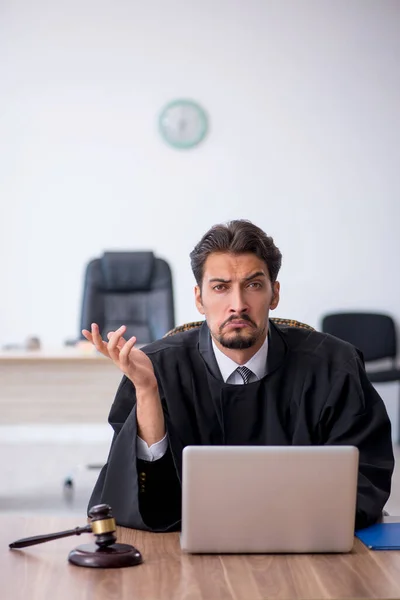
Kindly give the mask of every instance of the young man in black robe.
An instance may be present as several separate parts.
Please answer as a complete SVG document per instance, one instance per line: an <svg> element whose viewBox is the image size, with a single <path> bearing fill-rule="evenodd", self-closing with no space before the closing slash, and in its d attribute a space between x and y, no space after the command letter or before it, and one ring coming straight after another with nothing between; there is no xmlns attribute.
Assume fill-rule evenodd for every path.
<svg viewBox="0 0 400 600"><path fill-rule="evenodd" d="M125 326L108 334L108 341L102 341L97 324L83 334L124 373L109 416L114 435L107 463L102 469L88 506L104 502L111 505L117 522L123 526L158 531L175 530L180 528L182 452L186 445L314 445L335 444L356 446L360 452L356 521L356 528L365 527L379 519L389 495L394 464L390 423L382 400L368 380L360 353L351 345L328 335L302 328L278 326L269 320L269 312L278 306L280 289L277 278L281 263L281 254L271 238L256 226L246 221L234 221L225 225L217 225L205 234L191 254L191 263L196 281L195 298L198 311L206 317L202 327L164 338L141 349L135 348L136 338L124 339Z"/></svg>

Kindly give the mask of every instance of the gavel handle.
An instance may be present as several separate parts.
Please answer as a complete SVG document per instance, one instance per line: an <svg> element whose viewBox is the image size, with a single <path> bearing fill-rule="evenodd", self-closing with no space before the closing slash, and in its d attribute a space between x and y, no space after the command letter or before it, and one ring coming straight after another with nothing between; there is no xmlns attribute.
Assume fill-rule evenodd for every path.
<svg viewBox="0 0 400 600"><path fill-rule="evenodd" d="M93 530L90 524L89 524L84 527L77 527L74 529L56 533L44 535L21 539L9 544L9 549L15 549L22 548L38 544L57 539L75 535L79 535L82 533L89 533Z"/></svg>

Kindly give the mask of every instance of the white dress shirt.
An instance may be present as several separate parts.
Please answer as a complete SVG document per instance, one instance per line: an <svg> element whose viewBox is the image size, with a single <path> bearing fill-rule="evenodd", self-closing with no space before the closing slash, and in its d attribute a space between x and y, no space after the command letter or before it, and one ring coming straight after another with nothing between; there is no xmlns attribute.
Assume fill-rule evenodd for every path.
<svg viewBox="0 0 400 600"><path fill-rule="evenodd" d="M220 350L212 339L213 350L216 360L223 379L225 383L236 385L240 385L244 384L242 376L237 371L237 367L244 366L253 371L248 383L252 383L259 380L265 376L267 371L268 337L267 335L264 343L254 356L244 365L239 365ZM136 452L139 459L151 462L160 459L166 453L168 446L167 434L162 439L149 447L145 441L138 436L136 442Z"/></svg>

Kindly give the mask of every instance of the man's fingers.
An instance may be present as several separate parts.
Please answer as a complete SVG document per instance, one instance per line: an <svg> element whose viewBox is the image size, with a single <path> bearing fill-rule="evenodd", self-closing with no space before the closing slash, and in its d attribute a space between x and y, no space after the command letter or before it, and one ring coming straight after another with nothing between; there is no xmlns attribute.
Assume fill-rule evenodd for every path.
<svg viewBox="0 0 400 600"><path fill-rule="evenodd" d="M91 332L85 329L83 329L82 332L82 334L88 341L93 343L93 338Z"/></svg>
<svg viewBox="0 0 400 600"><path fill-rule="evenodd" d="M91 328L91 334L90 334L92 339L88 341L90 341L93 343L97 350L103 354L108 357L109 355L107 349L107 343L102 340L99 329L98 325L96 323L92 323ZM88 330L83 330L86 331Z"/></svg>
<svg viewBox="0 0 400 600"><path fill-rule="evenodd" d="M108 352L110 356L114 362L118 363L119 359L119 351L121 340L123 344L122 335L126 330L126 326L122 325L121 327L114 332L112 332L107 346Z"/></svg>
<svg viewBox="0 0 400 600"><path fill-rule="evenodd" d="M123 347L127 340L125 338L121 337L120 338L117 344L118 349L120 349ZM107 335L108 340L110 340L112 335L116 332L112 331L110 332L108 332Z"/></svg>
<svg viewBox="0 0 400 600"><path fill-rule="evenodd" d="M115 331L111 331L107 333L108 343L104 341L101 337L98 325L96 323L92 323L90 332L84 329L82 333L87 340L93 343L97 350L113 360L118 366L127 365L129 361L129 354L136 342L136 338L134 336L127 341L122 337L124 332L126 331L126 326L123 325ZM122 355L122 362L121 359L121 353Z"/></svg>
<svg viewBox="0 0 400 600"><path fill-rule="evenodd" d="M102 341L103 341L101 337L98 325L96 323L92 323L91 327L91 331L93 342L96 347L101 345Z"/></svg>
<svg viewBox="0 0 400 600"><path fill-rule="evenodd" d="M109 355L107 349L107 343L102 340L101 341L99 345L99 343L95 344L95 342L93 338L93 335L89 331L84 329L82 332L83 336L96 347L96 349L104 355L108 357L109 357Z"/></svg>
<svg viewBox="0 0 400 600"><path fill-rule="evenodd" d="M133 336L125 343L119 354L119 360L122 367L126 367L129 365L129 361L130 353L134 346L136 342L136 338L137 337Z"/></svg>

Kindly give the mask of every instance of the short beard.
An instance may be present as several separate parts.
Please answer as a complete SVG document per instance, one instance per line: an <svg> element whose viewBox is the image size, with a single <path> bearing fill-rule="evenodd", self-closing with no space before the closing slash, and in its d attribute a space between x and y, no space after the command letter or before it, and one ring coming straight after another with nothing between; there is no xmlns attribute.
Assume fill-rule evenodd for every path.
<svg viewBox="0 0 400 600"><path fill-rule="evenodd" d="M266 329L266 326L258 330L256 324L246 315L242 315L240 318L249 322L254 326L255 330L250 336L243 336L241 331L239 329L232 337L225 335L222 332L225 324L237 318L233 315L224 323L220 327L219 335L215 336L218 342L225 348L239 350L250 348L255 345L260 338L264 333Z"/></svg>
<svg viewBox="0 0 400 600"><path fill-rule="evenodd" d="M219 343L224 347L228 349L232 349L239 350L251 348L258 340L260 336L260 332L256 332L258 333L248 337L242 337L240 333L238 333L233 337L229 337L221 335L216 338Z"/></svg>

